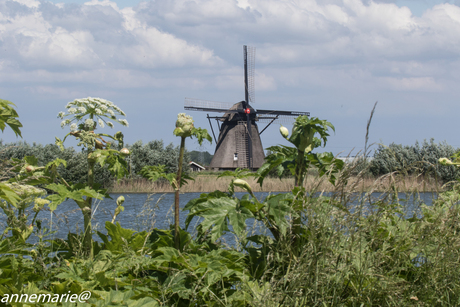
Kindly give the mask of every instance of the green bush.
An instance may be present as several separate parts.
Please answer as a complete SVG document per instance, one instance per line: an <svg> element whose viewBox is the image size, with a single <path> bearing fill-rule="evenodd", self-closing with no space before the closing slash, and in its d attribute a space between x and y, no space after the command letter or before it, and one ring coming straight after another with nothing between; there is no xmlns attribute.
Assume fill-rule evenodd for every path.
<svg viewBox="0 0 460 307"><path fill-rule="evenodd" d="M453 166L449 166L439 165L437 162L439 158L452 156L457 150L453 147L445 142L436 144L432 138L430 142L424 141L422 145L417 142L414 146L403 145L391 143L389 146L379 145L374 154L374 158L371 162L369 168L371 173L375 176L379 176L393 172L399 172L403 174L416 174L431 175L435 176L444 182L448 182L460 177L460 171Z"/></svg>
<svg viewBox="0 0 460 307"><path fill-rule="evenodd" d="M77 151L72 147L67 147L62 152L57 145L51 144L44 145L33 143L32 145L25 142L8 143L4 144L0 141L0 160L5 160L13 158L21 159L27 156L36 156L39 166L44 166L49 162L59 158L67 161L67 167L60 166L59 170L64 179L69 182L78 183L84 183L87 179L87 166L86 151ZM127 145L127 148L131 151L131 155L127 159L130 169L131 176L137 177L140 170L147 165L166 165L168 172L177 172L177 162L179 154L179 147L175 146L171 143L165 147L162 140L155 140L143 145L142 141L136 141L133 145ZM106 168L101 168L99 164L95 165L95 181L105 186L114 179ZM184 170L188 169L186 166L189 160L188 154L186 151L185 156Z"/></svg>
<svg viewBox="0 0 460 307"><path fill-rule="evenodd" d="M213 156L209 152L205 151L206 152L199 151L193 150L195 151L190 151L189 156L190 156L190 160L200 164L200 165L207 166L211 163Z"/></svg>
<svg viewBox="0 0 460 307"><path fill-rule="evenodd" d="M139 174L144 166L154 165L166 165L166 173L176 173L179 154L179 146L174 147L172 143L165 147L163 140L157 140L151 141L145 144L140 140L131 145L126 145L132 154L127 159L130 169L131 176L140 176ZM185 152L185 155L183 169L187 170L187 164L190 160L188 152Z"/></svg>
<svg viewBox="0 0 460 307"><path fill-rule="evenodd" d="M34 143L31 145L25 142L8 143L4 144L0 141L0 160L5 160L14 158L21 159L27 156L34 156L37 158L39 166L43 166L52 161L58 158L65 160L67 163L67 167L60 166L59 170L64 179L69 182L78 183L84 183L87 179L87 165L86 154L83 152L78 152L72 147L68 147L62 152L57 145L51 144L43 145ZM111 181L112 178L108 170L97 165L95 169L95 178L96 182L103 184Z"/></svg>
<svg viewBox="0 0 460 307"><path fill-rule="evenodd" d="M87 173L86 169L87 165L86 156L84 152L78 152L72 147L68 147L62 152L57 145L51 144L43 145L34 143L31 145L25 142L7 143L6 144L0 143L0 160L14 159L21 159L27 156L34 156L37 158L39 166L43 166L55 159L64 159L67 163L67 167L60 166L59 170L65 180L69 182L78 183L86 182ZM95 177L96 182L100 183L111 182L111 176L108 170L97 166L95 170Z"/></svg>

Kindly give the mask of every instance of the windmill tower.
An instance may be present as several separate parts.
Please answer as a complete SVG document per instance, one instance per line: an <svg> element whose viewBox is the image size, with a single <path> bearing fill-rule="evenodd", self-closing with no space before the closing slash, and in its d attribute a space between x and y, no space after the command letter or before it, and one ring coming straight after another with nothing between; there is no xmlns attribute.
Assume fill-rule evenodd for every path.
<svg viewBox="0 0 460 307"><path fill-rule="evenodd" d="M216 145L216 149L210 167L214 169L230 170L240 168L257 169L262 166L265 157L260 135L276 120L279 122L288 123L293 122L295 118L300 115L305 115L309 116L309 112L300 112L290 111L254 109L248 102L255 103L254 86L255 48L243 46L244 56L244 80L245 100L239 102L232 105L230 104L187 98L186 97L184 109L188 110L225 113L223 116L207 116ZM219 130L219 137L216 139L211 121L211 119L215 119ZM266 122L268 123L260 133L256 122Z"/></svg>

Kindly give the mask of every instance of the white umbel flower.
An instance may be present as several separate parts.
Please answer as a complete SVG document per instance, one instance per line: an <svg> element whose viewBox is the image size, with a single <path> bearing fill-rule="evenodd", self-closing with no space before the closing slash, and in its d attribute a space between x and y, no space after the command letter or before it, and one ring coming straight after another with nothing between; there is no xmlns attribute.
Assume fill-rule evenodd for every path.
<svg viewBox="0 0 460 307"><path fill-rule="evenodd" d="M77 129L77 124L76 123L72 123L70 126L70 130L72 131L76 131Z"/></svg>
<svg viewBox="0 0 460 307"><path fill-rule="evenodd" d="M110 101L100 98L88 97L86 98L76 99L66 105L67 112L60 112L57 116L63 119L67 116L72 115L71 120L62 122L61 126L69 125L73 122L76 122L77 128L73 124L71 129L72 131L78 129L78 127L82 128L81 123L82 121L86 131L87 128L91 130L96 128L96 125L101 128L107 125L112 128L114 127L114 122L120 123L123 126L129 127L129 122L125 119L117 118L117 116L126 116L126 114L117 106ZM94 120L87 117L95 117ZM111 122L107 121L109 118ZM78 126L79 122L81 126Z"/></svg>
<svg viewBox="0 0 460 307"><path fill-rule="evenodd" d="M119 119L119 122L124 126L128 127L129 125L127 120L125 119Z"/></svg>
<svg viewBox="0 0 460 307"><path fill-rule="evenodd" d="M85 126L89 128L93 128L94 126L94 122L93 120L88 118L88 119L85 120Z"/></svg>

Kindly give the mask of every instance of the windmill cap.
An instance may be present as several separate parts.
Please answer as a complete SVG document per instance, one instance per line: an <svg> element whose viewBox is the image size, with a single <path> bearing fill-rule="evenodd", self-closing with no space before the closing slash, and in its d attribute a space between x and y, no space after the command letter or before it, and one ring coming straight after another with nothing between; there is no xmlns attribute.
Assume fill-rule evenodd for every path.
<svg viewBox="0 0 460 307"><path fill-rule="evenodd" d="M244 101L240 101L240 102L234 104L229 110L236 110L241 111L241 113L245 115L247 109L249 109L249 113L251 120L255 118L256 117L256 113L255 109L248 104L246 109L243 107L245 103ZM237 121L246 120L246 117L242 118L240 114L238 113L225 113L223 117L224 118L223 120L233 121Z"/></svg>

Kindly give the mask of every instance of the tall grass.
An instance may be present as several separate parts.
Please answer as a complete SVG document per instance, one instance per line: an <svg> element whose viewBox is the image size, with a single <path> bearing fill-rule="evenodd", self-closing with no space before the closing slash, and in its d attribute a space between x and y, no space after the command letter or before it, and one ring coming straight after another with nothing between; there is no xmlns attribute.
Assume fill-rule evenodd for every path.
<svg viewBox="0 0 460 307"><path fill-rule="evenodd" d="M409 192L415 191L432 192L441 191L443 188L440 182L431 176L415 175L400 175L397 171L389 174L375 178L372 176L359 177L350 175L347 179L347 184L352 185L359 184L363 190L372 190L376 192L383 192L394 186L400 191ZM126 179L116 182L110 185L110 193L170 193L175 192L168 182L159 180L153 183L145 179L142 178L138 179ZM211 192L216 190L225 191L228 189L229 178L217 178L217 175L197 175L194 180L185 185L181 188L181 192ZM294 186L294 178L266 178L262 187L257 184L256 180L251 178L247 180L255 192L265 191L276 192L286 192L291 191ZM314 173L307 176L304 186L308 190L315 189L319 190L332 191L338 189L326 180L322 180L318 182L318 178Z"/></svg>
<svg viewBox="0 0 460 307"><path fill-rule="evenodd" d="M399 176L396 172L373 180L367 177L365 170L352 177L349 169L343 172L335 186L324 185L325 178L312 178L308 188L309 196L303 198L303 225L300 250L296 250L288 236L275 243L266 255L267 269L256 286L249 282L244 290L257 297L252 306L460 306L460 189L457 185L449 192L441 193L429 208L418 199L419 194L429 190L441 192L442 188L432 178ZM420 214L407 216L398 194L405 191L407 198L412 197L417 204ZM377 197L372 193L380 191Z"/></svg>

